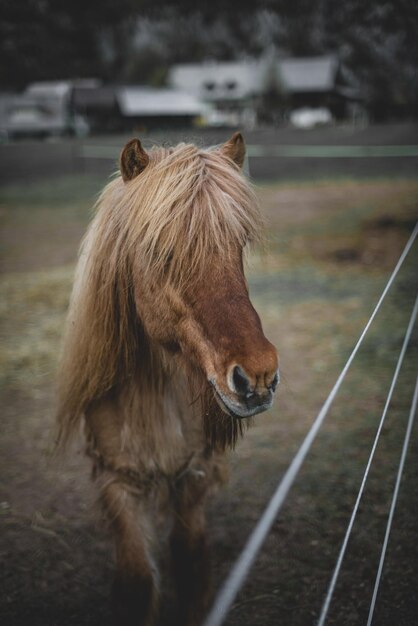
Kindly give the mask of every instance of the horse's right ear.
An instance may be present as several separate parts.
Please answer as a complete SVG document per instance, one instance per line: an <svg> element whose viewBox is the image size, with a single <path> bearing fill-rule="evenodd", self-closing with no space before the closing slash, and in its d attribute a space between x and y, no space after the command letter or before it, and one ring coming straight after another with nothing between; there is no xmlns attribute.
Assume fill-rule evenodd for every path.
<svg viewBox="0 0 418 626"><path fill-rule="evenodd" d="M120 156L120 169L123 181L126 182L138 176L147 166L149 162L149 157L143 148L139 139L136 138L129 141L123 149Z"/></svg>
<svg viewBox="0 0 418 626"><path fill-rule="evenodd" d="M242 168L245 158L246 151L244 139L241 132L235 132L232 136L226 143L221 146L220 150L222 154L232 160L238 167Z"/></svg>

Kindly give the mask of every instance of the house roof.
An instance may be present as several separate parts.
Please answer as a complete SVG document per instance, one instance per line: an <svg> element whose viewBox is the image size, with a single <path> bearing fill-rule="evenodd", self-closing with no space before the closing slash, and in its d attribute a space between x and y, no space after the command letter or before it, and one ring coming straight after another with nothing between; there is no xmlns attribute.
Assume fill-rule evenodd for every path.
<svg viewBox="0 0 418 626"><path fill-rule="evenodd" d="M163 115L196 116L200 115L203 111L203 104L193 95L186 92L175 89L127 86L116 88L116 97L122 114L126 116L159 116Z"/></svg>
<svg viewBox="0 0 418 626"><path fill-rule="evenodd" d="M286 90L292 93L301 92L319 92L328 91L335 88L336 80L339 64L337 57L333 55L312 57L300 58L292 58L279 60L276 65L278 77Z"/></svg>
<svg viewBox="0 0 418 626"><path fill-rule="evenodd" d="M41 97L45 98L56 97L61 98L65 96L69 93L71 89L71 85L70 81L43 81L30 84L26 89L24 93L28 96L33 97Z"/></svg>
<svg viewBox="0 0 418 626"><path fill-rule="evenodd" d="M100 80L92 78L94 79L61 80L63 81L41 81L32 83L27 86L24 93L32 97L55 97L62 98L70 94L70 93L74 87L96 88L100 86Z"/></svg>

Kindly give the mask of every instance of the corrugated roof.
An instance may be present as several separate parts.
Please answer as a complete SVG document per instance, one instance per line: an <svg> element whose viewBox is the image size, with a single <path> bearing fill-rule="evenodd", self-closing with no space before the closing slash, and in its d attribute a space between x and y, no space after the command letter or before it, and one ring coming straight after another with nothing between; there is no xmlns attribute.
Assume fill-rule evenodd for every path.
<svg viewBox="0 0 418 626"><path fill-rule="evenodd" d="M122 114L126 116L149 116L172 115L180 115L197 116L202 113L204 106L201 102L192 95L184 91L174 89L143 87L136 87L121 87L116 89L116 95Z"/></svg>

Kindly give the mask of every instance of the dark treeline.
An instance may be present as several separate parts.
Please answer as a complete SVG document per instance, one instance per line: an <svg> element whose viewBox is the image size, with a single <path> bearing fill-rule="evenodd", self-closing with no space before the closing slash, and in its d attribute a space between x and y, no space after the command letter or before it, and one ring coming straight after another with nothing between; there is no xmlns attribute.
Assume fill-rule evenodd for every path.
<svg viewBox="0 0 418 626"><path fill-rule="evenodd" d="M173 63L214 59L224 60L263 54L274 47L279 54L302 56L337 51L353 82L360 87L371 115L375 120L418 116L418 3L414 0L343 0L263 0L226 0L164 2L160 0L9 0L0 0L1 11L0 30L1 63L0 68L0 86L3 90L23 88L27 83L36 80L88 77L99 77L107 82L164 84L168 69Z"/></svg>

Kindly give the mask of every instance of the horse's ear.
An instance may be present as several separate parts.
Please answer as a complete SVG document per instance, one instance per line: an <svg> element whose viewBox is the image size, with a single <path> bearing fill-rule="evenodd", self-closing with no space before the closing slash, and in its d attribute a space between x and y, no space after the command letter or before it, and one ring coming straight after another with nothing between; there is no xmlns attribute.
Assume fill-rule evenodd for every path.
<svg viewBox="0 0 418 626"><path fill-rule="evenodd" d="M229 140L224 144L222 146L220 150L222 154L228 157L233 161L241 168L243 165L245 159L246 149L244 139L241 132L235 132Z"/></svg>
<svg viewBox="0 0 418 626"><path fill-rule="evenodd" d="M149 162L149 157L143 148L139 139L136 138L129 141L123 149L120 156L120 170L124 182L131 180L140 174L147 166Z"/></svg>

